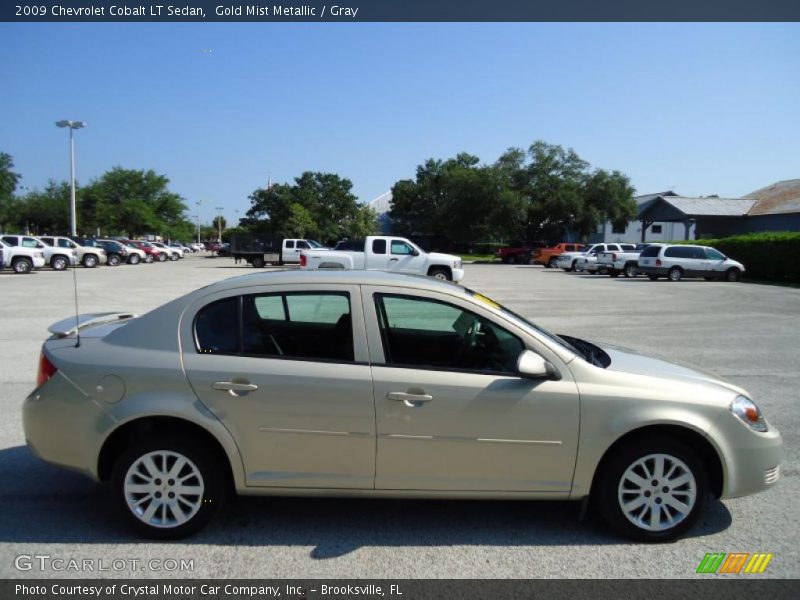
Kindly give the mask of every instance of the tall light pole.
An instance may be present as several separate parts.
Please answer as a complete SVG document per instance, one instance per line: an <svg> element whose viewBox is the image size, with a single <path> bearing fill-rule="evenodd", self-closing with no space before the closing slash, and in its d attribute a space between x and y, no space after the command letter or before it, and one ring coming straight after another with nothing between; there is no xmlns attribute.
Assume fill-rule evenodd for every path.
<svg viewBox="0 0 800 600"><path fill-rule="evenodd" d="M221 243L221 237L222 229L221 225L222 213L223 207L215 207L218 212L217 220L218 222L218 243Z"/></svg>
<svg viewBox="0 0 800 600"><path fill-rule="evenodd" d="M199 245L200 241L200 207L202 202L200 201L196 201L195 203L197 207L196 228L197 240L196 240Z"/></svg>
<svg viewBox="0 0 800 600"><path fill-rule="evenodd" d="M56 122L56 125L61 128L65 127L69 129L70 159L71 200L70 205L71 231L71 237L77 236L76 211L75 171L75 160L74 147L73 130L85 127L86 123L82 121L62 120Z"/></svg>

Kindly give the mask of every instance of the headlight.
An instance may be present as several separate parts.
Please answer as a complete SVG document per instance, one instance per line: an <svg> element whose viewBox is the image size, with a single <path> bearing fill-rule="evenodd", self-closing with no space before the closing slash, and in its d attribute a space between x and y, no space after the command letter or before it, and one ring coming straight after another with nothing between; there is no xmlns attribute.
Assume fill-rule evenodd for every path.
<svg viewBox="0 0 800 600"><path fill-rule="evenodd" d="M743 396L737 396L731 404L730 407L731 412L752 429L759 432L766 432L768 428L766 422L757 405L751 400Z"/></svg>

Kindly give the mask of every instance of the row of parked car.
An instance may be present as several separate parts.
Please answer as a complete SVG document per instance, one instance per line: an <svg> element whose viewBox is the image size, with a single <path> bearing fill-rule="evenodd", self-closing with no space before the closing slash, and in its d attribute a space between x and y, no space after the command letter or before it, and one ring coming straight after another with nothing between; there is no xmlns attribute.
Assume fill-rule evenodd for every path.
<svg viewBox="0 0 800 600"><path fill-rule="evenodd" d="M560 268L568 272L583 272L591 274L606 274L612 277L623 275L628 278L643 275L654 281L664 276L671 281L678 281L685 277L701 277L707 280L721 279L734 282L740 280L745 268L743 264L728 257L714 248L705 246L662 243L639 244L621 243L601 243L586 245L571 243L561 243L553 246L532 248L528 255L517 255L512 262L523 262L542 265L548 268Z"/></svg>
<svg viewBox="0 0 800 600"><path fill-rule="evenodd" d="M48 266L55 270L64 270L71 266L81 265L87 268L93 268L102 265L116 266L123 263L132 264L181 260L187 252L195 252L206 249L203 244L193 244L187 245L180 242L171 242L167 244L160 242L122 238L111 238L105 239L56 236L37 236L18 234L2 234L0 238L0 270L8 268L19 274L29 273L33 270Z"/></svg>

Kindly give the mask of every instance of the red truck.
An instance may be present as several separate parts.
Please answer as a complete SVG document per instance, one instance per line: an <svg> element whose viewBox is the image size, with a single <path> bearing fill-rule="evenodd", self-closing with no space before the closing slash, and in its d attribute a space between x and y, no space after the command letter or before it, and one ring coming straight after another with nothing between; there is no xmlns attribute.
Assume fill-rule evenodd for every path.
<svg viewBox="0 0 800 600"><path fill-rule="evenodd" d="M546 243L538 242L512 241L509 246L500 248L496 252L496 258L500 259L503 263L509 264L520 263L526 263L530 262L533 252L537 248L545 247Z"/></svg>

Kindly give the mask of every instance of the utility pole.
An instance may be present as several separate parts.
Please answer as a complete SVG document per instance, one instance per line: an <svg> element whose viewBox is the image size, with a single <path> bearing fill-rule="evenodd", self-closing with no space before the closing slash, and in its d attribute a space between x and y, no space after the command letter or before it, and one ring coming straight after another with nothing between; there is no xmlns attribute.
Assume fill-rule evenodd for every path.
<svg viewBox="0 0 800 600"><path fill-rule="evenodd" d="M222 227L221 223L222 217L222 213L223 207L215 207L218 212L218 218L217 216L218 226L218 243L222 243L221 237L222 231Z"/></svg>

